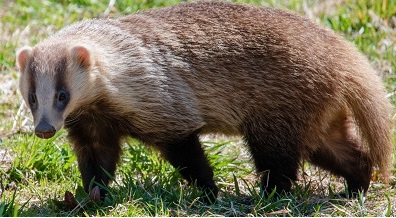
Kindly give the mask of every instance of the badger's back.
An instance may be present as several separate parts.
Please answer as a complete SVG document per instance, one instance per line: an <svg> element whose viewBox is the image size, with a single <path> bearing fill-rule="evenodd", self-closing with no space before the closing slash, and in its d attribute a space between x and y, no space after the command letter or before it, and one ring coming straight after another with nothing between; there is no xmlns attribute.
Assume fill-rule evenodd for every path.
<svg viewBox="0 0 396 218"><path fill-rule="evenodd" d="M267 121L276 119L293 120L301 126L313 117L312 113L321 113L327 102L332 99L344 100L337 97L344 88L349 86L346 81L361 74L365 77L373 77L371 84L378 87L379 81L367 62L354 47L340 38L331 31L324 29L301 17L291 13L274 9L224 3L202 2L181 4L174 7L143 12L119 19L124 29L137 36L142 40L144 46L158 65L159 73L165 73L169 78L170 92L187 94L188 98L194 99L192 107L199 107L206 124L213 125L212 129L220 129L235 133L245 118L260 116ZM179 85L173 81L180 81L185 85L181 90Z"/></svg>

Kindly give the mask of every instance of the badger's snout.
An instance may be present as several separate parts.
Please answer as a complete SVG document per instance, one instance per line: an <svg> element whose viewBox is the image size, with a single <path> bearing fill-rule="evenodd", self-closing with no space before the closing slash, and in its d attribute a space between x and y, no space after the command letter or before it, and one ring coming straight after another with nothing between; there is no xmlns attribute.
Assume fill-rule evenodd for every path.
<svg viewBox="0 0 396 218"><path fill-rule="evenodd" d="M56 129L44 119L43 118L35 128L35 134L39 137L44 139L48 139L54 136L56 132Z"/></svg>

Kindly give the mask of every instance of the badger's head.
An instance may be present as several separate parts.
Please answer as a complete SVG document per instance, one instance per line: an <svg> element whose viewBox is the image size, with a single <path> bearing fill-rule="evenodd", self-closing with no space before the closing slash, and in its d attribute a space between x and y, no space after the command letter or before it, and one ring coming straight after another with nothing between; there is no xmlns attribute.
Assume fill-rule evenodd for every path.
<svg viewBox="0 0 396 218"><path fill-rule="evenodd" d="M58 44L32 47L24 47L18 50L16 58L20 73L20 81L19 86L22 96L32 112L34 120L35 133L38 137L46 139L51 138L63 125L66 118L72 111L76 109L76 105L83 100L86 94L86 85L90 79L90 71L93 64L90 53L86 47L80 45L70 46Z"/></svg>

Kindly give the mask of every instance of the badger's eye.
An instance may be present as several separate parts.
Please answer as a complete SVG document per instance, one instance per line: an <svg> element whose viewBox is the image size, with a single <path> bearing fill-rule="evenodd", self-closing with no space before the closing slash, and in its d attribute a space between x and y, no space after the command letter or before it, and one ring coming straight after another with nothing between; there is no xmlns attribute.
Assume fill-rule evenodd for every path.
<svg viewBox="0 0 396 218"><path fill-rule="evenodd" d="M63 91L60 91L58 94L58 101L62 102L67 100L67 93Z"/></svg>
<svg viewBox="0 0 396 218"><path fill-rule="evenodd" d="M37 105L37 101L35 93L31 92L29 92L28 96L28 100L29 106L32 108L30 109L35 109Z"/></svg>
<svg viewBox="0 0 396 218"><path fill-rule="evenodd" d="M29 96L29 104L35 104L36 102L36 97L34 93L30 93Z"/></svg>
<svg viewBox="0 0 396 218"><path fill-rule="evenodd" d="M69 95L66 91L62 90L60 90L56 95L56 100L55 105L58 110L64 110L66 107L69 101Z"/></svg>

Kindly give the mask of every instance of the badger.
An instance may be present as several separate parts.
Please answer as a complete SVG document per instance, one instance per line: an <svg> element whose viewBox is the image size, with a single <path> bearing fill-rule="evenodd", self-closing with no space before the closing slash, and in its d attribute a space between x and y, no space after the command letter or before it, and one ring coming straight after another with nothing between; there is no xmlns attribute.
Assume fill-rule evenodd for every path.
<svg viewBox="0 0 396 218"><path fill-rule="evenodd" d="M200 143L199 136L210 133L242 137L250 153L265 192L291 190L292 182L297 180L300 161L307 161L345 179L348 193L368 192L372 171L377 168L386 182L389 175L392 152L392 107L381 79L365 57L350 43L335 33L291 12L270 8L220 2L194 2L140 12L115 19L94 19L82 21L68 26L33 47L25 46L17 51L16 59L20 74L20 91L34 118L35 134L42 139L51 138L62 127L68 130L68 137L76 154L84 188L89 193L91 180L106 187L114 175L121 153L121 144L126 137L132 137L154 148L179 171L182 177L202 190L206 199L212 202L216 199L219 191L213 178L213 171ZM102 188L100 194L103 199L106 193Z"/></svg>

